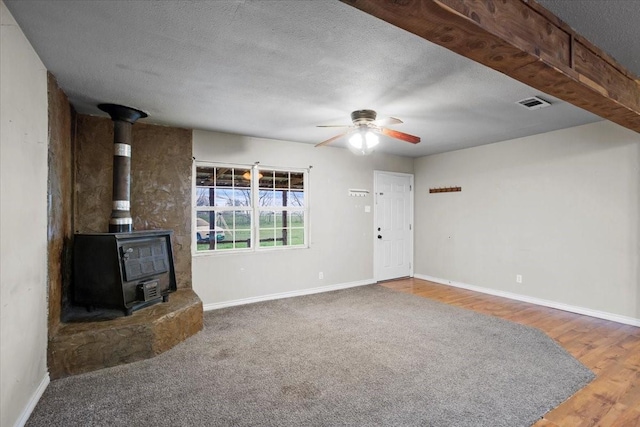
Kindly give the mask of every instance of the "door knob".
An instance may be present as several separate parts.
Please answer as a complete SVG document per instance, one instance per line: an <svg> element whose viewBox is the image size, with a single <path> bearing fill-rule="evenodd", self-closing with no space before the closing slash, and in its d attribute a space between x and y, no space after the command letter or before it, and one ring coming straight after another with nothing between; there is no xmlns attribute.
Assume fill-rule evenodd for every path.
<svg viewBox="0 0 640 427"><path fill-rule="evenodd" d="M382 239L382 236L380 235L377 236L378 239Z"/></svg>

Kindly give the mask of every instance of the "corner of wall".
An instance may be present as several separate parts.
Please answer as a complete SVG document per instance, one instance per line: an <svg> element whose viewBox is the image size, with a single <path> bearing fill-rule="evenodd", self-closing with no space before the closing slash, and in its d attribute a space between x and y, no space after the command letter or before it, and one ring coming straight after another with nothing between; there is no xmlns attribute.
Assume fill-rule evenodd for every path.
<svg viewBox="0 0 640 427"><path fill-rule="evenodd" d="M3 309L0 314L2 326L0 368L0 426L10 426L25 421L48 382L46 361L47 335L47 154L48 147L47 76L45 67L4 3L0 1L0 99L2 114L0 118L0 172L1 200L0 229L2 250L0 291Z"/></svg>

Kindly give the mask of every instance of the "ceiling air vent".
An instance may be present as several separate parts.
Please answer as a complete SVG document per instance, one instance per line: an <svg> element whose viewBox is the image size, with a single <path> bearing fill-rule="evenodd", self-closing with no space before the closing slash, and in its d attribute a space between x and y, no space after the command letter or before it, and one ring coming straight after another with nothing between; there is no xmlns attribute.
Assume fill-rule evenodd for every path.
<svg viewBox="0 0 640 427"><path fill-rule="evenodd" d="M550 106L551 104L543 99L538 97L534 96L517 101L517 105L518 104L530 110L535 110L546 107Z"/></svg>

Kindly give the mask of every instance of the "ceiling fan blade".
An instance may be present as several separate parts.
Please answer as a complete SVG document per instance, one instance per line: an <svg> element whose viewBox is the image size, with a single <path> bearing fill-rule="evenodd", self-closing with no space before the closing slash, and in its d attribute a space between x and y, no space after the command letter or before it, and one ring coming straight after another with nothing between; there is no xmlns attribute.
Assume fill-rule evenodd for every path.
<svg viewBox="0 0 640 427"><path fill-rule="evenodd" d="M372 123L378 126L384 126L397 124L401 124L404 122L398 118L392 117L376 120Z"/></svg>
<svg viewBox="0 0 640 427"><path fill-rule="evenodd" d="M419 137L387 128L380 128L380 132L384 135L414 144L418 144L421 140Z"/></svg>
<svg viewBox="0 0 640 427"><path fill-rule="evenodd" d="M319 143L314 146L316 147L320 147L328 144L350 133L350 131L340 134L335 136Z"/></svg>
<svg viewBox="0 0 640 427"><path fill-rule="evenodd" d="M315 127L328 128L350 128L354 126L349 125L319 125Z"/></svg>

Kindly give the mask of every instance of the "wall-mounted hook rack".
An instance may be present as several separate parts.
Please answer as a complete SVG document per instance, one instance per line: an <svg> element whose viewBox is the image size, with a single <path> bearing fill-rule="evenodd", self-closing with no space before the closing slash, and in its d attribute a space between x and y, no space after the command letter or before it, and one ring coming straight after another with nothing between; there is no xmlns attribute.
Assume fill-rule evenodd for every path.
<svg viewBox="0 0 640 427"><path fill-rule="evenodd" d="M369 190L363 189L349 189L349 196L358 197L365 197L369 194Z"/></svg>
<svg viewBox="0 0 640 427"><path fill-rule="evenodd" d="M455 192L459 192L462 190L459 186L457 187L445 187L431 188L429 189L429 193L436 193Z"/></svg>

